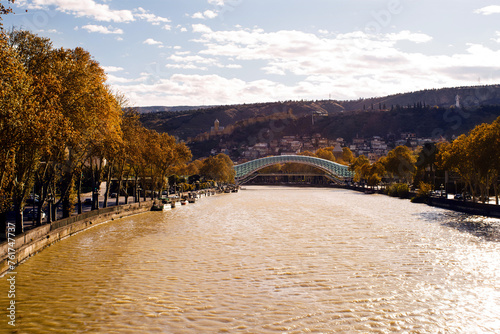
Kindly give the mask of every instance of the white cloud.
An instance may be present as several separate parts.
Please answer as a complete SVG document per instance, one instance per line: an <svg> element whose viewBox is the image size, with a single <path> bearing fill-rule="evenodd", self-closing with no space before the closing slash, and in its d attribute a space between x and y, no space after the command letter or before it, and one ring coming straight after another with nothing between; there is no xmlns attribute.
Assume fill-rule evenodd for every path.
<svg viewBox="0 0 500 334"><path fill-rule="evenodd" d="M201 37L194 41L204 45L205 49L198 53L202 56L233 58L239 61L253 61L258 60L265 63L261 68L264 74L281 75L295 75L296 80L303 76L310 78L323 78L321 83L315 81L316 87L309 81L303 81L297 85L298 92L309 92L310 97L322 91L326 93L336 90L338 95L347 98L378 95L456 84L461 85L468 82L475 82L482 73L499 72L500 66L496 60L500 58L500 51L495 51L480 45L470 45L465 53L448 56L425 55L421 53L406 52L395 45L402 40L418 43L430 42L433 38L425 34L402 31L397 33L374 35L359 31L345 34L338 34L328 38L300 31L286 30L265 33L262 29L225 31L214 31L205 25L193 25L193 31L199 33Z"/></svg>
<svg viewBox="0 0 500 334"><path fill-rule="evenodd" d="M423 43L428 42L432 40L432 37L428 35L421 33L412 33L407 30L405 30L398 33L389 34L387 35L388 39L396 41L403 40L405 40L417 43Z"/></svg>
<svg viewBox="0 0 500 334"><path fill-rule="evenodd" d="M208 69L207 67L195 65L196 64L168 64L167 63L166 68L173 69L195 70L207 71Z"/></svg>
<svg viewBox="0 0 500 334"><path fill-rule="evenodd" d="M496 31L496 34L497 38L493 38L492 40L498 43L500 43L500 31Z"/></svg>
<svg viewBox="0 0 500 334"><path fill-rule="evenodd" d="M144 20L155 25L172 22L170 19L158 16L148 11L141 7L133 10L116 10L112 9L106 4L99 4L94 0L34 0L30 1L26 0L19 0L19 5L31 9L45 9L49 6L55 6L58 11L71 14L80 17L90 17L97 21L114 22L131 22L137 19Z"/></svg>
<svg viewBox="0 0 500 334"><path fill-rule="evenodd" d="M212 19L218 16L218 13L214 11L210 10L207 10L203 12L198 12L192 15L191 18L198 19Z"/></svg>
<svg viewBox="0 0 500 334"><path fill-rule="evenodd" d="M198 33L211 33L212 31L208 26L201 24L192 24L193 32Z"/></svg>
<svg viewBox="0 0 500 334"><path fill-rule="evenodd" d="M133 12L135 12L135 16L139 18L151 23L154 25L159 25L162 23L168 23L172 21L167 18L164 18L151 13L141 7L139 7Z"/></svg>
<svg viewBox="0 0 500 334"><path fill-rule="evenodd" d="M208 0L208 3L212 5L219 6L224 6L226 2L232 2L230 1L234 2L234 0Z"/></svg>
<svg viewBox="0 0 500 334"><path fill-rule="evenodd" d="M46 33L58 34L62 34L62 33L55 29L43 30L45 29L40 29L39 32Z"/></svg>
<svg viewBox="0 0 500 334"><path fill-rule="evenodd" d="M55 6L58 11L72 14L78 17L91 17L97 21L114 22L130 22L135 20L132 11L128 10L114 10L105 4L98 4L93 0L33 0L29 2L26 0L19 1L19 5L33 9L44 9L50 6Z"/></svg>
<svg viewBox="0 0 500 334"><path fill-rule="evenodd" d="M483 15L500 14L500 5L491 5L489 6L483 7L474 11L474 13Z"/></svg>
<svg viewBox="0 0 500 334"><path fill-rule="evenodd" d="M163 43L159 41L157 41L151 38L146 39L143 43L143 44L152 45L159 45L159 46L163 45Z"/></svg>
<svg viewBox="0 0 500 334"><path fill-rule="evenodd" d="M191 17L191 18L196 19L204 19L204 16L202 12L198 12L194 14Z"/></svg>
<svg viewBox="0 0 500 334"><path fill-rule="evenodd" d="M136 84L139 82L145 81L144 80L144 76L140 76L142 77L136 79L132 79L121 77L116 76L111 74L108 74L107 77L107 83L115 85L115 86L121 84Z"/></svg>
<svg viewBox="0 0 500 334"><path fill-rule="evenodd" d="M86 25L81 27L91 33L111 34L122 34L124 33L122 29L114 28L110 26L108 27L103 26L99 25Z"/></svg>
<svg viewBox="0 0 500 334"><path fill-rule="evenodd" d="M117 72L122 71L125 69L121 67L111 66L103 66L104 71L108 73L111 72Z"/></svg>
<svg viewBox="0 0 500 334"><path fill-rule="evenodd" d="M211 10L207 10L203 13L206 18L211 19L212 19L218 16L218 13L215 12Z"/></svg>
<svg viewBox="0 0 500 334"><path fill-rule="evenodd" d="M283 85L267 80L260 80L248 82L234 78L225 78L218 75L193 75L175 74L168 78L159 80L154 84L144 84L122 85L118 84L113 86L128 96L132 102L138 105L181 105L192 104L196 105L209 104L219 104L223 101L228 104L245 102L261 102L264 100L274 100L282 98L286 96L295 96L296 87Z"/></svg>

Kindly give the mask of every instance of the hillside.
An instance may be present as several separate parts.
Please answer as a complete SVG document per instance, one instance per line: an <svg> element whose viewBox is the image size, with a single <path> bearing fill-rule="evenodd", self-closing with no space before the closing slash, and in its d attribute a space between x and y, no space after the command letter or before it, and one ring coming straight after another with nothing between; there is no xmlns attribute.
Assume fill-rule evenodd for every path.
<svg viewBox="0 0 500 334"><path fill-rule="evenodd" d="M342 106L332 101L323 101L319 102L283 102L221 106L205 109L177 112L160 112L144 114L141 115L141 122L148 128L156 130L159 132L167 132L184 140L195 137L204 132L209 131L217 118L221 125L225 127L232 125L238 122L259 117L264 117L279 113L287 112L291 109L294 115L300 117L300 116L309 115L313 112L332 113L336 113L343 110Z"/></svg>
<svg viewBox="0 0 500 334"><path fill-rule="evenodd" d="M292 113L294 118L298 119L316 114L328 115L329 120L332 116L331 125L326 125L324 130L331 136L342 136L348 138L358 133L375 133L379 134L386 128L386 133L403 129L410 132L416 127L422 129L439 126L440 121L428 113L418 113L410 117L402 117L391 120L394 124L389 125L377 114L381 111L397 110L401 111L409 108L430 110L429 107L449 108L456 105L458 96L459 107L472 110L484 105L500 105L500 85L486 86L464 87L436 89L351 101L335 101L331 100L317 101L293 101L209 107L202 107L193 110L194 107L142 107L137 109L141 114L141 121L147 127L162 132L167 132L184 140L192 139L203 133L208 132L217 118L223 127L231 127L243 121L280 113ZM344 114L339 116L343 121L340 123L334 116ZM335 124L345 124L345 126L337 129ZM485 121L491 118L485 115ZM365 125L366 119L371 121ZM355 114L364 111L368 113ZM483 121L479 117L476 121ZM183 108L190 110L179 110ZM380 130L370 130L376 128ZM309 130L300 128L304 131Z"/></svg>

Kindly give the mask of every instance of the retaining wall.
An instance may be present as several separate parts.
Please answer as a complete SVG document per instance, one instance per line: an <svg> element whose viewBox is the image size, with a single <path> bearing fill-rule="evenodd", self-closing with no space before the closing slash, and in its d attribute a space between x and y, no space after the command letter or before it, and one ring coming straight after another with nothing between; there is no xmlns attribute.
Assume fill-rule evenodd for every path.
<svg viewBox="0 0 500 334"><path fill-rule="evenodd" d="M500 218L500 206L496 205L469 202L440 198L434 198L432 197L428 199L427 204L434 206L451 210L458 211L466 213L475 215L479 215L491 217Z"/></svg>
<svg viewBox="0 0 500 334"><path fill-rule="evenodd" d="M146 202L135 203L119 206L115 206L83 213L79 215L56 221L30 230L13 238L15 241L14 249L9 245L8 240L0 245L0 276L7 272L12 264L16 266L24 260L63 238L67 237L101 223L139 213L150 211L153 205L154 201L144 201Z"/></svg>

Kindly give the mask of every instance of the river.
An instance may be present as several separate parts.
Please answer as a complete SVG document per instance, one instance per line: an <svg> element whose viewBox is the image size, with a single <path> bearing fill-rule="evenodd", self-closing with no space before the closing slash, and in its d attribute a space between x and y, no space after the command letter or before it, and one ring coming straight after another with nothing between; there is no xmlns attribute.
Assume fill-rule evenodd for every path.
<svg viewBox="0 0 500 334"><path fill-rule="evenodd" d="M165 212L150 212L103 224L54 244L18 267L16 278L16 327L7 326L6 313L8 284L5 277L0 280L1 327L15 333L351 333L497 333L500 328L500 220L469 216L381 195L367 195L346 190L255 186L239 192L203 198L197 202Z"/></svg>

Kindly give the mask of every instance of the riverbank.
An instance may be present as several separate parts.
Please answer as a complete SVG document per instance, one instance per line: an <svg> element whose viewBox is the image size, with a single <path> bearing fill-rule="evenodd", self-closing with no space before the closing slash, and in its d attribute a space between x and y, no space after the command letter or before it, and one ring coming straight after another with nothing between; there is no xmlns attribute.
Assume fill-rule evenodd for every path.
<svg viewBox="0 0 500 334"><path fill-rule="evenodd" d="M447 199L445 198L439 198L431 197L427 199L426 204L433 206L450 210L462 212L474 215L487 216L487 217L500 218L500 206L498 205L486 204Z"/></svg>
<svg viewBox="0 0 500 334"><path fill-rule="evenodd" d="M474 202L451 199L439 197L428 197L417 203L423 203L432 206L454 211L475 215L490 217L495 218L500 218L500 206L492 204L474 203ZM348 186L339 187L368 194L378 193L381 194L385 194L383 190L374 190L367 188ZM416 196L416 192L409 192L408 195L405 199L410 199Z"/></svg>

